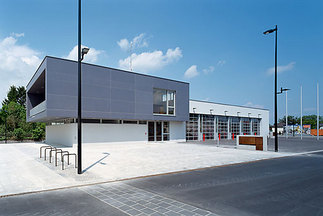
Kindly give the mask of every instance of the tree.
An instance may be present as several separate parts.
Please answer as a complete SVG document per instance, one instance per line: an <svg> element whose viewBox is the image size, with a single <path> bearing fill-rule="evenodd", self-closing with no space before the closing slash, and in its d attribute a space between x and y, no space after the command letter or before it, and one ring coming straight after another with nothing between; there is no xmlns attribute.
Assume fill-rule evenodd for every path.
<svg viewBox="0 0 323 216"><path fill-rule="evenodd" d="M3 107L4 105L8 105L10 102L14 102L19 104L25 107L26 99L26 90L24 86L21 86L17 87L13 85L11 85L9 90L7 94L7 98L2 102Z"/></svg>

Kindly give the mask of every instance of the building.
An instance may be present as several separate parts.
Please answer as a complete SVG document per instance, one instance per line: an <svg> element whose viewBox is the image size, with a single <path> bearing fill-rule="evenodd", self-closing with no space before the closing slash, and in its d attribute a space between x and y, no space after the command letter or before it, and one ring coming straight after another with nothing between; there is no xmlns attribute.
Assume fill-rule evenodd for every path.
<svg viewBox="0 0 323 216"><path fill-rule="evenodd" d="M268 135L268 110L189 100L189 87L188 83L95 65L82 63L82 143L107 142L165 141L174 140L178 141L207 139L217 139L219 134L221 139L230 139L238 134L247 134ZM70 146L77 143L77 62L69 60L46 56L26 87L27 122L46 122L46 142L50 144L60 144Z"/></svg>
<svg viewBox="0 0 323 216"><path fill-rule="evenodd" d="M265 109L247 107L201 101L194 100L190 100L190 118L186 126L187 130L186 135L186 140L200 140L235 139L237 135L248 135L269 136L269 111Z"/></svg>

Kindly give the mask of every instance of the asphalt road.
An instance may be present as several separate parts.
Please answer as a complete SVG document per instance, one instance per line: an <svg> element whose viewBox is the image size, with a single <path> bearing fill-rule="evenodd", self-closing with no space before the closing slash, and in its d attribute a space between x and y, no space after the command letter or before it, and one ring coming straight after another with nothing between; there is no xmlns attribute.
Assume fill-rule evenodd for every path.
<svg viewBox="0 0 323 216"><path fill-rule="evenodd" d="M127 215L143 215L144 210L152 215L176 215L180 212L184 215L192 215L198 212L202 215L208 215L212 212L217 215L299 215L323 215L323 152L314 153L290 157L213 168L196 171L151 177L117 183L105 184L69 189L0 198L0 215ZM175 209L179 205L182 209ZM128 202L132 197L132 203Z"/></svg>

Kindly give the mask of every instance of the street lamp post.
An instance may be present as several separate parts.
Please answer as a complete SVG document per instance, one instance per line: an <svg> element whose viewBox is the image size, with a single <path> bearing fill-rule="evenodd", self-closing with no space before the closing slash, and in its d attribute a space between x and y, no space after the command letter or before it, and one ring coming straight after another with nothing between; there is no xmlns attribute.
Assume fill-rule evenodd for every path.
<svg viewBox="0 0 323 216"><path fill-rule="evenodd" d="M286 120L285 119L286 123L285 121L286 125L286 129L285 134L286 132L285 136L287 140L288 136L288 100L287 91L292 90L290 89L285 88L284 90L282 87L280 92L277 92L277 94L283 94L281 93L286 92L286 114L285 118ZM294 131L294 128L293 129Z"/></svg>
<svg viewBox="0 0 323 216"><path fill-rule="evenodd" d="M264 32L262 33L266 35L271 33L275 32L275 87L274 91L275 103L275 152L278 152L278 140L277 117L277 35L278 29L276 24L275 29L271 29Z"/></svg>
<svg viewBox="0 0 323 216"><path fill-rule="evenodd" d="M81 126L82 121L81 96L81 63L83 59L85 54L89 53L89 48L81 48L81 0L79 0L78 5L78 143L77 147L78 163L77 170L78 174L82 174L82 130Z"/></svg>

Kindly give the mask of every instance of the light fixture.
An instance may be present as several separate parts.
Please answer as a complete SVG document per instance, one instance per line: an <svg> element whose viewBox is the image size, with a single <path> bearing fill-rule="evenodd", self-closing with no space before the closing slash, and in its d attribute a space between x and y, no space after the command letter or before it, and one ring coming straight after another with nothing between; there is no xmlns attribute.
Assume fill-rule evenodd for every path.
<svg viewBox="0 0 323 216"><path fill-rule="evenodd" d="M85 47L83 48L82 49L81 55L82 53L81 62L84 58L84 54L85 55L89 52L90 48Z"/></svg>

